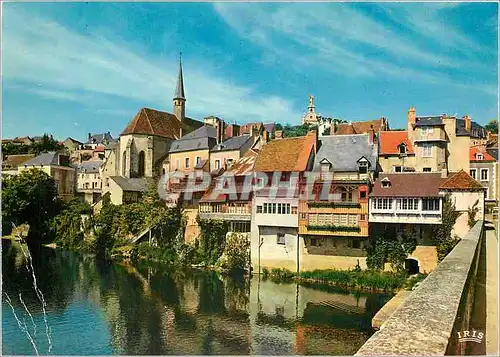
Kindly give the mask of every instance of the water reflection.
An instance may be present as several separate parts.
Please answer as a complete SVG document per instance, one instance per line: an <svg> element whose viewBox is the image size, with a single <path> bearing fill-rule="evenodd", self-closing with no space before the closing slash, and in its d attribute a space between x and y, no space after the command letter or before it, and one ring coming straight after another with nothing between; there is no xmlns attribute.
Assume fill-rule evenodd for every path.
<svg viewBox="0 0 500 357"><path fill-rule="evenodd" d="M53 354L129 354L178 354L244 354L282 355L287 354L354 354L369 336L371 318L389 297L381 294L356 294L326 286L299 286L295 284L277 284L268 280L222 277L213 272L189 271L176 271L157 264L126 265L96 260L92 257L44 248L32 253L38 283L47 303L48 322L52 330ZM16 244L3 244L2 262L3 274L3 289L11 296L22 295L37 324L43 323L40 306ZM33 348L17 325L9 307L3 300L3 354L34 354ZM42 355L47 352L47 346L39 332L36 342ZM26 313L19 301L11 299L18 316Z"/></svg>

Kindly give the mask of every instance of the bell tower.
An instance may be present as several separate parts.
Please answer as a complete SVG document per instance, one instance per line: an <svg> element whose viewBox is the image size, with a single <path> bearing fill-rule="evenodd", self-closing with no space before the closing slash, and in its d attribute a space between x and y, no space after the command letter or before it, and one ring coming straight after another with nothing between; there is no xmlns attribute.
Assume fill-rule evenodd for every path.
<svg viewBox="0 0 500 357"><path fill-rule="evenodd" d="M182 53L180 53L179 60L179 69L177 83L175 92L173 100L173 110L175 115L179 121L183 121L185 117L185 106L186 98L185 98L183 81L182 64L181 59Z"/></svg>

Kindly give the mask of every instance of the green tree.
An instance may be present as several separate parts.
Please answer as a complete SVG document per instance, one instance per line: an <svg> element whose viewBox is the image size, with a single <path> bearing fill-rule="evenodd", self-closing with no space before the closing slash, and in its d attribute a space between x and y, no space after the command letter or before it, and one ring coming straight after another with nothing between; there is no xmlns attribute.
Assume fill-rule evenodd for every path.
<svg viewBox="0 0 500 357"><path fill-rule="evenodd" d="M12 230L12 224L19 225L25 223L29 224L30 228L28 237L31 243L46 241L50 240L50 222L59 212L61 208L61 201L58 199L56 186L54 181L49 175L42 171L37 169L24 171L17 176L7 177L3 178L2 193L2 216L3 234Z"/></svg>
<svg viewBox="0 0 500 357"><path fill-rule="evenodd" d="M431 227L433 240L437 250L438 256L438 261L441 261L454 247L459 241L456 236L452 237L451 233L456 222L461 213L457 211L455 205L452 201L451 194L447 193L443 200L442 219L442 223L439 225L434 225Z"/></svg>
<svg viewBox="0 0 500 357"><path fill-rule="evenodd" d="M250 252L250 242L245 234L233 232L234 233L229 234L225 243L225 245L222 262L221 261L222 268L232 271L242 271L248 268Z"/></svg>
<svg viewBox="0 0 500 357"><path fill-rule="evenodd" d="M479 205L479 200L475 200L477 201L473 204L473 206L468 208L468 224L470 230L477 222L476 217L476 216L479 210L478 203Z"/></svg>
<svg viewBox="0 0 500 357"><path fill-rule="evenodd" d="M56 216L55 216L51 225L56 241L57 245L72 250L80 250L83 246L85 234L90 232L91 227L83 225L82 215L90 215L91 211L90 204L80 199L76 198L63 205L63 210Z"/></svg>
<svg viewBox="0 0 500 357"><path fill-rule="evenodd" d="M498 134L498 120L491 120L486 126L485 124L485 129L488 131L490 131L495 134Z"/></svg>
<svg viewBox="0 0 500 357"><path fill-rule="evenodd" d="M211 265L215 264L222 254L225 247L225 240L228 229L228 224L226 221L218 220L206 220L197 218L201 230L200 243L201 254L206 265Z"/></svg>

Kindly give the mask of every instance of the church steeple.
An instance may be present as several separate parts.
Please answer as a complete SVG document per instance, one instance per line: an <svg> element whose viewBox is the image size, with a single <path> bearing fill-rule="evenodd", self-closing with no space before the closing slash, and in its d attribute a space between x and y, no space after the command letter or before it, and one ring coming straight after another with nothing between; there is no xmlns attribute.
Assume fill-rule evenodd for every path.
<svg viewBox="0 0 500 357"><path fill-rule="evenodd" d="M179 69L177 83L175 92L173 100L174 109L174 113L178 120L182 121L185 117L185 104L186 100L184 92L183 76L182 69L182 64L181 59L182 53L180 53L179 62Z"/></svg>

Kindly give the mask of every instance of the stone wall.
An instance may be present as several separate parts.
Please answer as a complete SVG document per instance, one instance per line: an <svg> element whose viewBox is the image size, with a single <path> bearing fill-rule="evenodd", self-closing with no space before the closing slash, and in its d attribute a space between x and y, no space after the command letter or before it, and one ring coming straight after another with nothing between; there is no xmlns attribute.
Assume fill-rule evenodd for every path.
<svg viewBox="0 0 500 357"><path fill-rule="evenodd" d="M440 355L460 353L464 352L453 348L456 332L462 329L468 329L468 314L471 309L460 307L472 305L470 292L474 285L481 240L483 236L483 221L479 221L437 267L411 294L406 300L369 340L360 349L356 355Z"/></svg>

